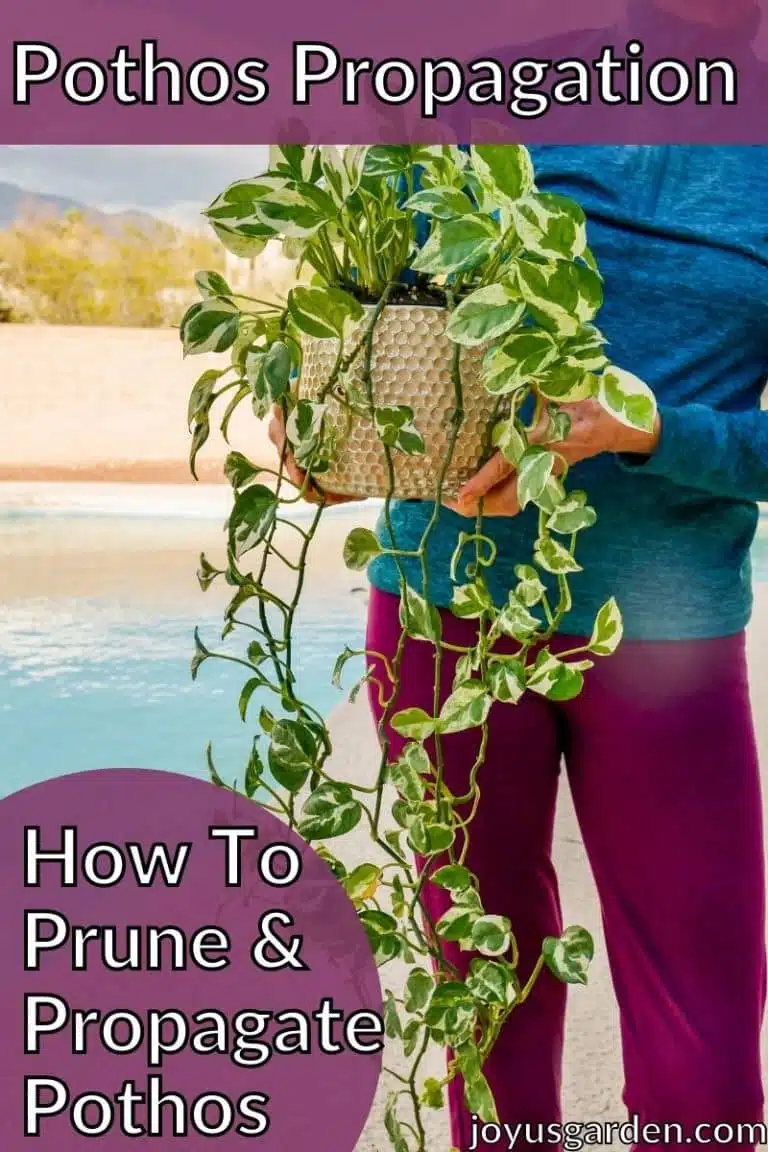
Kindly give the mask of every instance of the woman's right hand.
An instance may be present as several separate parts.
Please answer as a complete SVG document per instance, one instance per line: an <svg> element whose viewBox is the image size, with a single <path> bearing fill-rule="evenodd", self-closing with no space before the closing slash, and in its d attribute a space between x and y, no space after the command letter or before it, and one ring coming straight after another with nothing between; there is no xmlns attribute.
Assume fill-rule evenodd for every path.
<svg viewBox="0 0 768 1152"><path fill-rule="evenodd" d="M365 499L360 497L321 492L310 482L306 484L306 472L298 466L289 445L287 445L284 415L281 406L277 404L273 406L268 430L269 438L275 446L281 459L290 482L297 488L303 491L304 499L311 503L331 505L336 505Z"/></svg>

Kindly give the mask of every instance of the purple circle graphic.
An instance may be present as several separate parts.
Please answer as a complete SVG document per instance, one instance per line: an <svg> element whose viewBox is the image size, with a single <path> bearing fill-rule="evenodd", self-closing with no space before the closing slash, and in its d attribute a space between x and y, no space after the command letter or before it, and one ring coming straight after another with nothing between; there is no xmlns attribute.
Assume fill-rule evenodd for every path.
<svg viewBox="0 0 768 1152"><path fill-rule="evenodd" d="M353 1152L369 1112L381 1069L381 988L368 941L351 902L325 862L279 819L244 797L187 776L146 770L109 770L65 776L35 785L0 801L0 1014L0 1148L18 1149L23 1138L36 1138L39 1152L160 1147L186 1137L192 1147L263 1148L272 1152Z"/></svg>

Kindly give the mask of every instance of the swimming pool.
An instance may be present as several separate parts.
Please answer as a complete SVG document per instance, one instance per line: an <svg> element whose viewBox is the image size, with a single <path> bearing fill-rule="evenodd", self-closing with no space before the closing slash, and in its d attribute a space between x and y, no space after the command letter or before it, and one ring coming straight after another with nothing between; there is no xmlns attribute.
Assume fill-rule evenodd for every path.
<svg viewBox="0 0 768 1152"><path fill-rule="evenodd" d="M242 777L255 726L241 723L236 703L247 671L222 662L206 661L193 684L189 671L196 625L206 646L218 648L226 590L215 585L202 594L195 578L199 553L222 554L221 520L216 504L204 515L181 515L159 497L151 517L143 504L119 515L96 503L76 515L0 510L0 745L3 751L0 796L58 774L107 767L144 767L205 775L205 746L212 741L218 769L227 781ZM363 647L366 588L364 575L347 572L340 560L343 537L353 524L373 522L375 509L334 509L313 547L312 572L297 621L297 669L303 697L326 716L346 695L331 685L332 665L344 646ZM768 521L763 520L754 552L755 579L768 583ZM354 683L355 669L350 667L345 681Z"/></svg>
<svg viewBox="0 0 768 1152"><path fill-rule="evenodd" d="M206 775L205 748L211 740L218 768L226 780L241 778L251 744L259 699L254 697L248 725L240 721L237 698L248 671L220 661L205 661L194 684L190 675L194 628L208 648L242 653L248 639L221 641L222 611L231 591L214 585L203 594L195 577L200 551L221 557L221 522L211 519L97 515L0 514L0 738L3 751L0 796L58 774L108 767L143 767ZM330 683L335 659L344 646L363 647L366 580L344 568L340 560L343 537L351 526L371 516L349 513L333 518L314 544L318 552L297 619L296 668L303 697L326 716L345 696Z"/></svg>

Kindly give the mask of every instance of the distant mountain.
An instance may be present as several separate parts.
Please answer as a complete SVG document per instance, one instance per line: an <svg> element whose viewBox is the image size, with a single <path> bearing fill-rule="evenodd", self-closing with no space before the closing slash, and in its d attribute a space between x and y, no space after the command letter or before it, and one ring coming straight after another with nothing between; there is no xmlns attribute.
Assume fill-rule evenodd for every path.
<svg viewBox="0 0 768 1152"><path fill-rule="evenodd" d="M108 232L114 232L126 227L138 227L149 231L157 227L158 221L149 214L138 211L128 211L116 213L107 213L73 199L55 195L30 191L12 183L0 182L0 229L8 228L26 219L37 217L61 216L70 211L78 211Z"/></svg>

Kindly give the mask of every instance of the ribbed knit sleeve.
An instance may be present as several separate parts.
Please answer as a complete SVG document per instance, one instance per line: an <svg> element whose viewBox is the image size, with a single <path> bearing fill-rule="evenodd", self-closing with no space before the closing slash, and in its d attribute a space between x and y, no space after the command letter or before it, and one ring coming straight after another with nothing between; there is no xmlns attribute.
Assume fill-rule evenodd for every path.
<svg viewBox="0 0 768 1152"><path fill-rule="evenodd" d="M648 457L619 456L619 463L623 468L665 478L679 485L707 492L717 497L746 501L768 501L768 411L757 410L729 414L700 404L688 404L677 407L660 405L661 427L660 441L654 454Z"/></svg>

